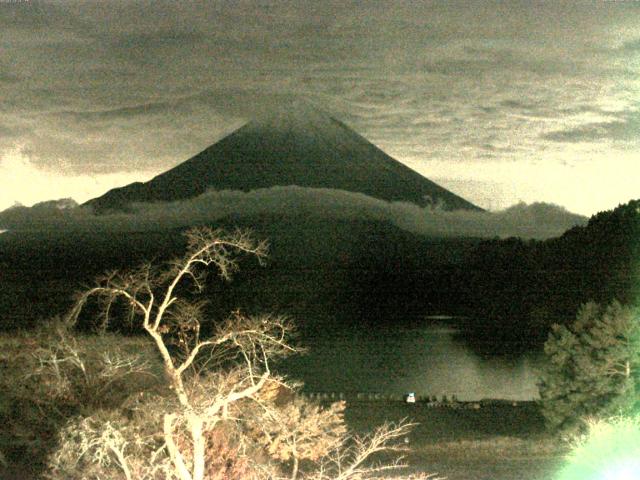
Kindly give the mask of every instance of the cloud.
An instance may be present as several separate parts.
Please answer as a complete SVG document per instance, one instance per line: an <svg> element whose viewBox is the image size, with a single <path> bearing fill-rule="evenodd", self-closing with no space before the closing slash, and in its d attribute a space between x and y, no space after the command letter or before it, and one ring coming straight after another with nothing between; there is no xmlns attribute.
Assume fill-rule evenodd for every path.
<svg viewBox="0 0 640 480"><path fill-rule="evenodd" d="M106 173L102 175L93 175L79 174L65 175L57 170L37 167L21 152L20 147L0 152L0 177L2 181L2 188L0 188L0 210L6 209L17 202L26 206L52 198L73 197L79 201L84 201L93 197L97 191L105 192L110 189L136 180L147 179L151 177L150 173L145 174L115 173Z"/></svg>
<svg viewBox="0 0 640 480"><path fill-rule="evenodd" d="M621 50L628 52L639 52L640 50L640 38L637 38L624 42L620 49Z"/></svg>
<svg viewBox="0 0 640 480"><path fill-rule="evenodd" d="M573 128L555 131L542 135L543 139L559 142L577 143L580 142L594 142L604 140L609 140L625 142L639 142L638 133L640 130L640 111L634 109L619 113L616 113L617 120L589 123Z"/></svg>
<svg viewBox="0 0 640 480"><path fill-rule="evenodd" d="M289 186L255 190L250 192L230 191L211 191L189 200L166 203L134 204L130 213L117 213L95 216L86 208L60 209L55 205L40 204L32 208L16 207L0 212L0 228L13 231L86 230L94 232L107 230L124 231L141 231L159 228L174 228L217 221L229 217L248 217L264 215L289 216L317 216L331 218L389 222L406 231L427 236L516 237L541 239L557 236L573 226L586 223L586 218L569 212L558 206L546 204L519 204L499 212L444 211L402 202L388 202L360 194L340 190L307 188Z"/></svg>
<svg viewBox="0 0 640 480"><path fill-rule="evenodd" d="M124 120L137 117L147 117L162 114L168 114L172 107L171 102L166 101L164 102L155 102L109 109L92 111L72 111L64 110L56 113L55 115L63 118L65 117L70 118L77 122L104 122Z"/></svg>
<svg viewBox="0 0 640 480"><path fill-rule="evenodd" d="M394 1L368 4L339 1L262 2L251 0L237 2L97 1L68 2L0 2L0 28L7 40L0 68L0 149L20 147L33 165L73 175L163 171L203 149L234 128L282 94L303 96L315 101L394 157L427 173L432 162L477 164L479 168L511 163L556 162L549 152L566 144L568 151L580 136L626 142L638 124L619 118L614 125L584 125L573 121L571 112L616 100L624 110L637 89L638 67L634 62L639 31L625 2L592 3L585 9L555 2L543 4L485 2L468 9L463 3ZM517 192L528 188L528 179L514 176L509 181ZM601 159L612 158L610 146L591 143ZM548 190L539 198L553 201L553 191ZM0 191L11 189L1 176Z"/></svg>
<svg viewBox="0 0 640 480"><path fill-rule="evenodd" d="M26 116L19 120L23 133L29 132L28 136L18 136L12 126L13 137L0 139L0 147L7 149L19 148L32 164L63 173L76 175L90 172L97 175L116 171L130 176L150 171L161 172L192 156L237 128L244 122L239 119L227 116L223 118L211 106L198 104L188 97L157 102L125 105L117 108L70 109Z"/></svg>

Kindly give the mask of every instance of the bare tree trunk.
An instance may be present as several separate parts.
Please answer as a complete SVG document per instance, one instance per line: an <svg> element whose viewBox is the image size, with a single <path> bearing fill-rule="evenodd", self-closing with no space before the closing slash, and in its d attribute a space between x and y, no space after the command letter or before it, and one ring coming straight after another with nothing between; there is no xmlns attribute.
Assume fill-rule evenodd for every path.
<svg viewBox="0 0 640 480"><path fill-rule="evenodd" d="M190 427L193 446L193 480L204 480L205 462L205 440L203 436L203 419L194 412L190 412L187 416L188 422Z"/></svg>
<svg viewBox="0 0 640 480"><path fill-rule="evenodd" d="M291 480L296 480L298 473L299 465L299 461L297 457L297 456L294 455L293 458L293 465L291 477Z"/></svg>

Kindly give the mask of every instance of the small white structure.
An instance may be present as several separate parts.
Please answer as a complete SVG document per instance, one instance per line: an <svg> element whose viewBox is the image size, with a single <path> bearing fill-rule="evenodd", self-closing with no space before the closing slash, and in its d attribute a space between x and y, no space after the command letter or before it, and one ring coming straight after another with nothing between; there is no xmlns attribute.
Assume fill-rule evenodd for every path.
<svg viewBox="0 0 640 480"><path fill-rule="evenodd" d="M406 394L405 399L406 403L416 403L416 396L414 392L410 392Z"/></svg>

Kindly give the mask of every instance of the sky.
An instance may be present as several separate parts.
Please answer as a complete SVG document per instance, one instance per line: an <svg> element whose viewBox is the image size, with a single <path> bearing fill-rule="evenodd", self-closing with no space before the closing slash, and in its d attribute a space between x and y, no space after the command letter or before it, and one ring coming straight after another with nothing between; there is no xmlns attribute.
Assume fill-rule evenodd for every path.
<svg viewBox="0 0 640 480"><path fill-rule="evenodd" d="M0 209L70 196L81 203L117 186L148 179L184 161L240 126L262 107L286 95L296 95L328 111L401 162L466 199L488 209L499 210L520 202L548 202L587 216L639 197L640 153L640 1L563 2L505 1L278 1L51 1L0 1Z"/></svg>

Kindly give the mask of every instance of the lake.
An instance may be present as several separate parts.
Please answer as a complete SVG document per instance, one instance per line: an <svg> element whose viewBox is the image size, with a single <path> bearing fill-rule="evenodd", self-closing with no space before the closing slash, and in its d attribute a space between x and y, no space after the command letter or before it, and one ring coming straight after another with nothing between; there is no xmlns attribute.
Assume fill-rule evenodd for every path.
<svg viewBox="0 0 640 480"><path fill-rule="evenodd" d="M419 327L377 328L359 332L334 332L314 336L303 341L309 352L286 360L279 370L293 378L304 380L306 392L364 392L400 395L411 391L419 395L456 396L458 400L469 401L490 398L514 400L531 400L539 398L537 386L537 368L540 364L540 355L528 354L515 359L495 358L488 359L479 357L456 336L456 329L443 325L429 325Z"/></svg>

